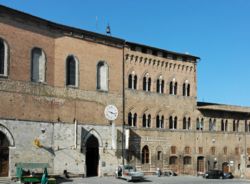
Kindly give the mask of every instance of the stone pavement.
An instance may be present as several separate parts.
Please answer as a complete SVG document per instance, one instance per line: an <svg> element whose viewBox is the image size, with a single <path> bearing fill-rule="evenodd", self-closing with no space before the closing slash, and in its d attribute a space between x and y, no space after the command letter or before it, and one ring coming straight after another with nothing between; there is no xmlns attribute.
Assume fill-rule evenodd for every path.
<svg viewBox="0 0 250 184"><path fill-rule="evenodd" d="M225 180L221 179L205 179L201 177L189 176L180 176L172 177L174 176L169 177L163 176L165 177L150 176L146 176L146 180L141 182L130 182L129 183L148 184L152 183L153 184L184 184L182 183L189 184L228 184L226 183L233 184L250 184L250 181L246 180L238 179L229 179ZM113 177L91 177L87 178L71 178L68 180L60 180L56 183L61 184L124 184L128 183L127 181L121 179L117 179Z"/></svg>

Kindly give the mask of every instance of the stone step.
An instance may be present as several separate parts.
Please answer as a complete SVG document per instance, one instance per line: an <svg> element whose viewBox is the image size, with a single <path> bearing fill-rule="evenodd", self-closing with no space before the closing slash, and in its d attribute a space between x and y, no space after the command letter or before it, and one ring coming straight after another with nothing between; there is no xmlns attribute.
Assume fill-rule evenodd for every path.
<svg viewBox="0 0 250 184"><path fill-rule="evenodd" d="M0 184L10 184L11 183L11 179L8 177L0 177Z"/></svg>

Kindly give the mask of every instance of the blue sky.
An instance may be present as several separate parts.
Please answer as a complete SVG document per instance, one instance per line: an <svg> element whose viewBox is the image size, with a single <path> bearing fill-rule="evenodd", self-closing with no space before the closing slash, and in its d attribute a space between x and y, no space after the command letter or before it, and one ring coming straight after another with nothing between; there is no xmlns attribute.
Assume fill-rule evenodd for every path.
<svg viewBox="0 0 250 184"><path fill-rule="evenodd" d="M250 4L250 0L69 0L43 0L39 1L31 0L0 0L0 4L38 16L59 23L100 33L105 33L105 27L109 23L111 27L112 36L118 37L130 41L144 44L164 49L183 53L188 52L201 58L197 68L198 74L198 100L202 101L245 106L250 106Z"/></svg>

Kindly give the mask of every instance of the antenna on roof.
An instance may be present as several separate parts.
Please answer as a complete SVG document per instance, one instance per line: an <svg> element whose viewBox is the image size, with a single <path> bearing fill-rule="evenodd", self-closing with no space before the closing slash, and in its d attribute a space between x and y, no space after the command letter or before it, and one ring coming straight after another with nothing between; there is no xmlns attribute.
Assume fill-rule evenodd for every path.
<svg viewBox="0 0 250 184"><path fill-rule="evenodd" d="M106 28L106 34L112 35L111 34L111 29L109 23Z"/></svg>

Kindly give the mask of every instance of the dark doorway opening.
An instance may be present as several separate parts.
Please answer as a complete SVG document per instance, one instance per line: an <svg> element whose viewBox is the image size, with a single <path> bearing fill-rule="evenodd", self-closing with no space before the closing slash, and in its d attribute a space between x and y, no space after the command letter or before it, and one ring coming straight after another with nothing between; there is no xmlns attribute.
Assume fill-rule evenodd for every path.
<svg viewBox="0 0 250 184"><path fill-rule="evenodd" d="M197 173L199 174L200 173L204 173L204 157L201 156L197 158Z"/></svg>
<svg viewBox="0 0 250 184"><path fill-rule="evenodd" d="M228 173L229 171L229 164L226 162L225 161L222 165L222 170L224 173Z"/></svg>
<svg viewBox="0 0 250 184"><path fill-rule="evenodd" d="M86 145L86 163L87 173L87 177L96 176L98 176L98 172L99 154L99 144L97 138L93 135L91 135L88 139Z"/></svg>
<svg viewBox="0 0 250 184"><path fill-rule="evenodd" d="M8 176L9 166L9 143L7 138L1 131L0 133L0 177L6 177Z"/></svg>

